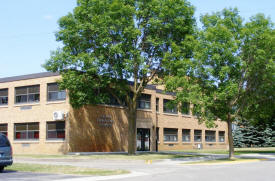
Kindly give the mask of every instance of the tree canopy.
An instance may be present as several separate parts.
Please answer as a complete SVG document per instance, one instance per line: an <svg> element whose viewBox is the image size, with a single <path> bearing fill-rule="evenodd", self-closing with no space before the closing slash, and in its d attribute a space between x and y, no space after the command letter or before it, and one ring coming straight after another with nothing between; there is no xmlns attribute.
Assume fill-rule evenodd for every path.
<svg viewBox="0 0 275 181"><path fill-rule="evenodd" d="M188 2L184 0L151 0L147 1L139 0L78 0L76 9L71 13L59 19L59 25L60 29L56 34L57 41L61 41L64 46L52 53L51 57L44 66L47 70L61 73L62 79L60 82L61 88L65 88L69 90L70 103L73 107L77 108L87 104L97 104L107 101L110 93L121 104L125 100L128 107L127 111L129 124L129 133L132 140L128 140L128 144L133 147L127 149L132 153L135 148L136 105L136 101L147 84L158 74L169 71L163 68L163 61L173 52L177 49L185 47L184 57L189 58L191 53L189 45L189 37L192 37L195 28L194 7Z"/></svg>
<svg viewBox="0 0 275 181"><path fill-rule="evenodd" d="M174 74L166 77L166 89L177 92L177 102L187 101L196 105L194 111L198 113L199 120L206 121L206 125L210 127L215 126L215 120L227 121L228 126L230 152L228 156L233 157L233 141L231 127L232 122L238 119L245 118L254 118L260 112L263 117L274 113L274 75L275 71L274 52L274 45L275 39L273 25L269 19L260 14L251 18L249 22L244 23L242 18L239 14L237 9L224 9L223 11L211 14L207 14L201 17L202 28L198 32L198 39L193 42L194 50L194 58L187 64L179 66L177 61L168 64L168 69L171 69Z"/></svg>

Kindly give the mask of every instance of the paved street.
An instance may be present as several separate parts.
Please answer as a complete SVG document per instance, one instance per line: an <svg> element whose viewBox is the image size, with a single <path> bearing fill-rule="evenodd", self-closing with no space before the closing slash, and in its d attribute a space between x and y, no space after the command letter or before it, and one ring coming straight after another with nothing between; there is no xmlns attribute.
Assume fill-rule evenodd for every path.
<svg viewBox="0 0 275 181"><path fill-rule="evenodd" d="M0 180L3 181L47 181L58 180L67 179L65 180L71 179L80 178L82 177L76 176L67 175L53 174L42 174L38 173L22 172L15 172L7 170L6 170L2 173L0 173Z"/></svg>
<svg viewBox="0 0 275 181"><path fill-rule="evenodd" d="M211 165L187 165L181 164L187 161L202 159L216 158L215 156L200 158L197 157L193 158L180 159L170 160L154 161L150 164L140 160L103 160L81 159L43 159L21 158L15 159L15 162L26 163L51 164L58 165L70 165L74 166L95 168L110 169L121 169L130 170L131 174L112 176L94 176L90 177L47 174L40 174L16 172L5 172L1 175L0 180L15 180L30 181L40 180L79 181L83 180L86 181L106 180L123 181L138 181L142 180L159 181L170 181L185 180L190 181L203 180L216 181L214 180L231 181L239 180L260 181L272 181L275 177L275 159L274 155L269 156L267 155L250 155L254 157L268 158L268 161L240 163Z"/></svg>

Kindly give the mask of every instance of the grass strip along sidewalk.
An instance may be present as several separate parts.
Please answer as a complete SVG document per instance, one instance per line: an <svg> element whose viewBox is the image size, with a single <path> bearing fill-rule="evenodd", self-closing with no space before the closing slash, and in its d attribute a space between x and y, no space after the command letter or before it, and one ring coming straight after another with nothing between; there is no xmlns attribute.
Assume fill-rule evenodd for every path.
<svg viewBox="0 0 275 181"><path fill-rule="evenodd" d="M82 175L93 175L102 176L113 175L126 174L131 172L124 170L109 170L99 169L80 167L71 166L55 165L33 164L18 163L14 163L13 165L6 168L6 170L14 171L29 172L45 173L56 174L63 174Z"/></svg>
<svg viewBox="0 0 275 181"><path fill-rule="evenodd" d="M234 155L249 154L275 154L275 147L268 147L258 148L254 147L256 148L235 148L234 151L235 149ZM221 154L228 154L228 150L222 149L204 149L200 150L175 150L175 152L180 152L184 153L185 152L194 153L198 153Z"/></svg>
<svg viewBox="0 0 275 181"><path fill-rule="evenodd" d="M241 163L254 162L263 161L267 159L256 159L240 158L235 158L233 159L222 159L212 160L200 161L192 162L182 163L185 165L208 165L225 164L234 164Z"/></svg>
<svg viewBox="0 0 275 181"><path fill-rule="evenodd" d="M60 158L61 159L100 159L119 160L152 160L171 159L185 158L192 157L197 157L197 155L192 155L168 153L144 153L140 154L133 155L121 154L116 154L92 155L14 155L15 158L30 158L45 159L49 159L53 158L56 159Z"/></svg>

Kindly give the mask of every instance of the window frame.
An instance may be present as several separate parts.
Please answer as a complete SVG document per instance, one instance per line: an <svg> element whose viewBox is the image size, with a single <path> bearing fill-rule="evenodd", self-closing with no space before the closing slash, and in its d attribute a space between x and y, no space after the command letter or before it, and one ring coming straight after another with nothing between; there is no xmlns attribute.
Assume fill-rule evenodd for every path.
<svg viewBox="0 0 275 181"><path fill-rule="evenodd" d="M156 97L156 112L159 113L159 99L160 98Z"/></svg>
<svg viewBox="0 0 275 181"><path fill-rule="evenodd" d="M33 85L25 86L15 87L15 95L14 93L15 100L15 104L19 104L34 103L39 103L40 101L40 84L36 84L38 85ZM25 88L27 89L26 94L17 94L18 87L19 88ZM26 96L26 101L22 102L17 102L17 97L19 96ZM38 92L32 93L30 93L29 89L33 87L38 87ZM29 101L29 99L30 95L34 95L34 100L37 95L38 95L38 101Z"/></svg>
<svg viewBox="0 0 275 181"><path fill-rule="evenodd" d="M137 109L141 109L150 110L151 108L151 94L141 94L137 100ZM143 103L144 107L143 107L139 106L142 104L141 103ZM149 108L145 106L148 105L149 102Z"/></svg>
<svg viewBox="0 0 275 181"><path fill-rule="evenodd" d="M3 106L8 105L8 100L9 102L8 97L8 90L10 89L6 88L2 88L4 89L0 89L0 91L4 91L2 92L7 91L7 95L3 95L1 96L0 94L0 106ZM6 103L1 101L4 100L6 99Z"/></svg>
<svg viewBox="0 0 275 181"><path fill-rule="evenodd" d="M182 102L181 105L181 113L184 115L190 115L190 103L186 102ZM184 108L187 110L182 109ZM185 112L186 111L188 112Z"/></svg>
<svg viewBox="0 0 275 181"><path fill-rule="evenodd" d="M17 141L21 141L21 140L25 141L29 140L30 141L39 141L40 137L40 123L38 122L31 122L29 123L14 123L14 140ZM16 127L17 126L19 125L26 125L26 130L18 130L17 132ZM17 134L18 132L20 133L25 132L26 136L26 138L17 138ZM38 130L29 130L29 126L31 125L35 125L37 124L38 126ZM34 136L34 138L29 138L30 131L31 132L33 132ZM35 133L37 133L38 131L38 136L39 137L35 138Z"/></svg>
<svg viewBox="0 0 275 181"><path fill-rule="evenodd" d="M205 142L216 142L216 131L212 130L205 130Z"/></svg>
<svg viewBox="0 0 275 181"><path fill-rule="evenodd" d="M182 142L191 142L191 129L182 129ZM185 132L183 131L188 130L188 134L183 133ZM187 137L189 139L185 140L187 139L183 139Z"/></svg>
<svg viewBox="0 0 275 181"><path fill-rule="evenodd" d="M0 128L3 127L5 126L6 128L7 129L3 131L0 129L0 133L4 134L4 135L8 136L8 123L1 123L0 126Z"/></svg>
<svg viewBox="0 0 275 181"><path fill-rule="evenodd" d="M46 140L65 140L66 138L66 122L64 121L49 121L47 122L46 123ZM57 129L49 130L49 124L53 124L54 123L64 123L64 129ZM56 137L54 138L49 138L49 131L56 132ZM64 132L64 138L58 138L58 131L60 131Z"/></svg>
<svg viewBox="0 0 275 181"><path fill-rule="evenodd" d="M59 87L58 83L54 82L55 83L47 83L47 101L50 102L61 101L65 101L67 97L66 92L66 90L60 90ZM58 93L56 94L60 93L64 93L65 97L63 99L63 97L60 99L56 99L50 100L50 93ZM50 86L49 88L50 85L57 85L58 89L59 90L51 91L49 90Z"/></svg>
<svg viewBox="0 0 275 181"><path fill-rule="evenodd" d="M225 131L220 131L218 132L219 136L219 142L225 142ZM223 134L221 137L220 133L224 133ZM222 137L223 139L222 140L224 141L221 141L221 139Z"/></svg>
<svg viewBox="0 0 275 181"><path fill-rule="evenodd" d="M194 142L202 142L202 130L194 130ZM200 139L197 139L197 137L200 137ZM198 133L200 134L195 134Z"/></svg>
<svg viewBox="0 0 275 181"><path fill-rule="evenodd" d="M163 99L163 113L169 114L173 114L177 115L178 113L178 108L176 104L175 104L173 108L168 108L170 107L166 104L170 104L168 103L174 100L167 99Z"/></svg>
<svg viewBox="0 0 275 181"><path fill-rule="evenodd" d="M178 142L178 128L164 128L163 131L163 138L164 142ZM165 134L165 131L168 131L169 129L170 131L173 130L173 131L176 130L176 134L168 133L170 134ZM170 138L174 138L173 137L177 139L172 139ZM165 139L168 138L170 139Z"/></svg>

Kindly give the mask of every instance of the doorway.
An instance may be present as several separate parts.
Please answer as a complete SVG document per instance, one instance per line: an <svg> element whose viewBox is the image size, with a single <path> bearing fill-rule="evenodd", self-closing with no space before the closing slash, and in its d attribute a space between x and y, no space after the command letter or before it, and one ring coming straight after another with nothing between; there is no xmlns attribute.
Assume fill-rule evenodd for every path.
<svg viewBox="0 0 275 181"><path fill-rule="evenodd" d="M146 128L137 128L137 151L150 151L150 129Z"/></svg>

